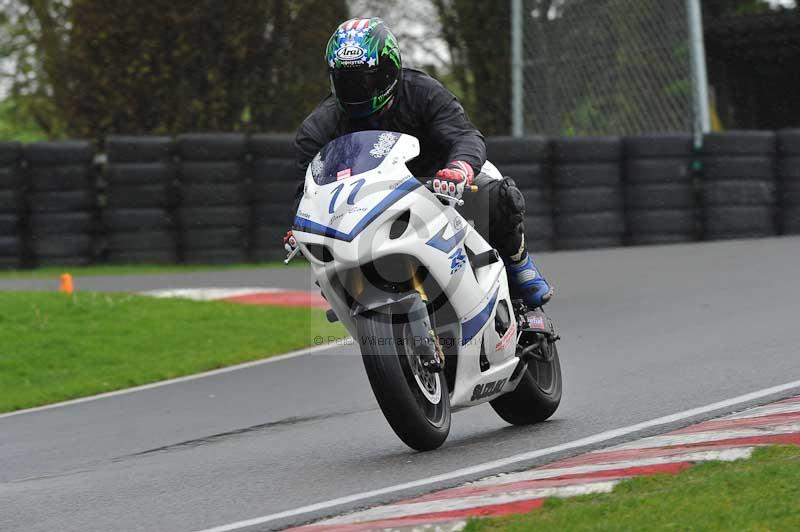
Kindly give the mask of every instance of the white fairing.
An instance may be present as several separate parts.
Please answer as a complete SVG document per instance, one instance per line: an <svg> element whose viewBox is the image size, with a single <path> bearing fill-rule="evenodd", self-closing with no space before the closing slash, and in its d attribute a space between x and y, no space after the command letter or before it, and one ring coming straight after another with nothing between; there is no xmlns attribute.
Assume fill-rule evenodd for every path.
<svg viewBox="0 0 800 532"><path fill-rule="evenodd" d="M368 152L382 161L373 168L351 176L348 168L337 172L340 177L327 184L318 184L324 162L319 155L310 166L306 175L304 195L300 203L294 225L294 234L322 290L333 310L354 338L358 332L343 290L343 272L387 256L403 255L415 257L441 288L456 314L461 331L453 331L458 351L458 362L455 383L451 390L451 406L462 407L487 401L515 388L517 381L509 381L518 361L515 353L517 334L514 324L501 339L495 329L495 315L500 301L504 301L515 325L503 262L498 261L474 271L466 257L465 246L475 255L492 248L454 209L443 204L410 173L405 163L419 154L418 140L411 136L387 132L371 132L376 136L374 148ZM404 211L410 211L409 226L398 238L390 238L391 225ZM308 245L326 245L333 257L324 262L310 252ZM482 372L479 364L482 346L490 367Z"/></svg>

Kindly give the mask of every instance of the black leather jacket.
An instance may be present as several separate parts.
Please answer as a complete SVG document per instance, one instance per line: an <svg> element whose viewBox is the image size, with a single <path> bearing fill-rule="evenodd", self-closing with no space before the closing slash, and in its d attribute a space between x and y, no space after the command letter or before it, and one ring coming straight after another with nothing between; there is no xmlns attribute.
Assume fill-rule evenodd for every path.
<svg viewBox="0 0 800 532"><path fill-rule="evenodd" d="M461 160L470 164L477 176L486 159L486 150L483 136L469 120L463 108L454 95L439 82L421 71L407 68L403 72L398 92L391 107L376 118L369 118L357 121L351 120L340 110L333 95L326 97L301 125L295 139L295 148L297 156L296 166L300 182L296 196L297 201L302 194L303 181L307 167L323 146L333 139L345 134L365 130L386 130L409 134L419 138L421 154L407 165L414 176L429 177L453 160Z"/></svg>

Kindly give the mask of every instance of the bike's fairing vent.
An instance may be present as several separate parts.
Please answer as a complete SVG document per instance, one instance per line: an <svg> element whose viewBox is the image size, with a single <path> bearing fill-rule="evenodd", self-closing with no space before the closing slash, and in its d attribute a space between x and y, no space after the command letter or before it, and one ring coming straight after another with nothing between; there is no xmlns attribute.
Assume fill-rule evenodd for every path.
<svg viewBox="0 0 800 532"><path fill-rule="evenodd" d="M320 262L327 263L332 261L333 257L332 253L330 249L327 245L315 244L307 244L306 248L313 258Z"/></svg>
<svg viewBox="0 0 800 532"><path fill-rule="evenodd" d="M409 225L410 219L410 210L406 210L398 216L393 220L390 228L389 237L392 240L399 238L404 234L407 229Z"/></svg>

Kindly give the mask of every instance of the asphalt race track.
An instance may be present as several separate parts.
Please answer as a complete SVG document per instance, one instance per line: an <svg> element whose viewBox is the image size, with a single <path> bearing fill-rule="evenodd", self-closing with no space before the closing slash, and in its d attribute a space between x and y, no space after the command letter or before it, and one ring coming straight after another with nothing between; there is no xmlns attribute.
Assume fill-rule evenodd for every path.
<svg viewBox="0 0 800 532"><path fill-rule="evenodd" d="M542 268L557 287L556 299L547 307L563 335L560 348L566 385L562 406L551 421L531 428L510 428L486 405L455 414L449 441L438 451L421 454L410 451L394 436L378 410L354 347L335 346L328 350L189 381L46 410L0 417L0 530L52 531L137 530L192 531L227 524L448 472L452 470L558 444L800 379L800 237L547 254L538 257ZM80 289L143 290L149 288L204 286L276 286L308 289L309 277L303 269L193 274L152 278L76 279ZM260 528L279 528L365 505L360 501L345 506L269 521ZM0 289L46 288L47 281L3 281ZM419 493L432 490L432 486L407 491Z"/></svg>

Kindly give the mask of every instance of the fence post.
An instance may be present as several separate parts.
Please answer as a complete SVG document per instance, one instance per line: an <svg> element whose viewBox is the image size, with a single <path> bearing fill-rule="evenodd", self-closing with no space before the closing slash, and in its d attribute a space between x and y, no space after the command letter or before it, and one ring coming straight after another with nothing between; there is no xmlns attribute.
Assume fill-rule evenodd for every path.
<svg viewBox="0 0 800 532"><path fill-rule="evenodd" d="M523 29L522 0L511 0L511 20L512 24L511 33L511 54L512 104L511 114L512 124L512 135L517 138L524 135L523 79Z"/></svg>
<svg viewBox="0 0 800 532"><path fill-rule="evenodd" d="M693 95L695 116L694 117L694 140L696 148L701 146L703 134L710 132L710 121L708 87L708 83L704 42L702 14L700 0L686 0L689 29L690 53L692 72Z"/></svg>

